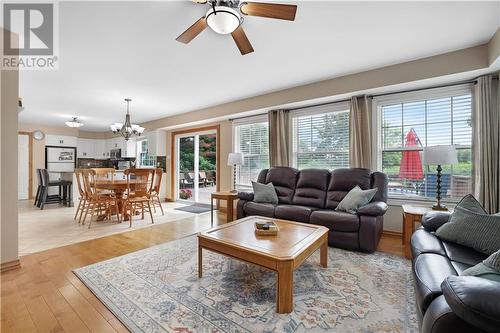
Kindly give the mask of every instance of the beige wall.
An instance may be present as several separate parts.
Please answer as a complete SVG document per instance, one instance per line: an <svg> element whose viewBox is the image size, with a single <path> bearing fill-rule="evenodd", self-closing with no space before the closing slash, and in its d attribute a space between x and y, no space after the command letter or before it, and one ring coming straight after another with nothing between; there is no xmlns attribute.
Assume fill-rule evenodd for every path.
<svg viewBox="0 0 500 333"><path fill-rule="evenodd" d="M18 183L17 173L18 153L17 154L18 140L17 130L18 122L18 113L17 109L19 90L18 72L14 70L1 71L0 85L1 87L1 105L0 124L1 132L0 136L1 140L0 145L0 187L1 245L1 263L7 263L18 259L18 211L17 207ZM3 37L4 31L0 28L0 47L3 47ZM2 54L4 50L0 50Z"/></svg>
<svg viewBox="0 0 500 333"><path fill-rule="evenodd" d="M192 129L194 130L199 127L204 127L218 125L220 126L219 149L220 147L220 161L218 161L220 176L220 190L225 191L230 190L232 185L232 168L226 165L228 155L232 150L232 125L230 121L221 121L223 122L212 123L201 126L191 126L176 130L166 131L167 153L167 163L166 174L167 178L166 185L166 192L167 198L171 199L175 197L171 190L172 185L171 180L172 171L171 168L171 162L173 158L175 161L175 151L173 156L171 153L172 141L172 133L178 131Z"/></svg>
<svg viewBox="0 0 500 333"><path fill-rule="evenodd" d="M488 44L488 57L489 65L492 65L500 56L500 28L499 28L491 39Z"/></svg>
<svg viewBox="0 0 500 333"><path fill-rule="evenodd" d="M387 86L411 82L465 72L489 68L489 44L484 44L479 46L394 65L313 83L244 99L177 115L172 116L140 124L149 130L174 126L211 119L227 117L244 112L249 112L257 110L266 110L283 105L347 94L353 94L360 91L379 88Z"/></svg>

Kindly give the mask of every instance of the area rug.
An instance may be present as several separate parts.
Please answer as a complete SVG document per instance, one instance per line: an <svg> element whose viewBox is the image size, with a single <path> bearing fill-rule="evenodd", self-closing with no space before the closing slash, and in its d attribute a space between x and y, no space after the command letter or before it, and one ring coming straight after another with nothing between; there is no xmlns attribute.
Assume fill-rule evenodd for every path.
<svg viewBox="0 0 500 333"><path fill-rule="evenodd" d="M198 214L208 212L211 210L210 205L196 204L192 205L191 205L180 207L175 208L175 210L183 211L191 213L195 213Z"/></svg>
<svg viewBox="0 0 500 333"><path fill-rule="evenodd" d="M289 314L276 314L275 309L275 273L270 271L204 250L203 262L204 278L198 279L197 274L197 236L190 236L176 241L167 243L78 269L73 271L131 332L372 332L417 332L417 324L410 262L404 258L382 253L366 254L329 248L328 268L322 268L319 264L319 252L312 255L294 274L294 311Z"/></svg>

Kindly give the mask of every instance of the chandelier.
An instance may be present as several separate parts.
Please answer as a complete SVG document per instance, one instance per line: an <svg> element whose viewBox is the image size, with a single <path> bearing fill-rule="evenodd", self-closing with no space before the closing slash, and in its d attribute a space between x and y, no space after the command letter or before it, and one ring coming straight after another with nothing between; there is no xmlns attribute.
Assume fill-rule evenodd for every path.
<svg viewBox="0 0 500 333"><path fill-rule="evenodd" d="M121 123L115 123L109 126L114 134L119 134L124 137L127 141L133 136L139 136L144 132L144 128L140 126L135 124L131 124L130 120L129 107L129 103L132 101L129 97L124 99L127 103L127 111L124 125Z"/></svg>

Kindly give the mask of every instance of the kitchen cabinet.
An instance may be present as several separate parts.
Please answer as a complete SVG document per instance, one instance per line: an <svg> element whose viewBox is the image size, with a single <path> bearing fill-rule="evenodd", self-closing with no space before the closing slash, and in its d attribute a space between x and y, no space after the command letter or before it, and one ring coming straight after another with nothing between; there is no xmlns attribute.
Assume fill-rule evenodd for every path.
<svg viewBox="0 0 500 333"><path fill-rule="evenodd" d="M109 155L106 154L110 152L106 150L106 140L93 140L94 146L94 158L99 159L104 159L109 158Z"/></svg>
<svg viewBox="0 0 500 333"><path fill-rule="evenodd" d="M78 147L77 146L77 137L60 135L55 135L47 134L45 137L45 145L52 146Z"/></svg>
<svg viewBox="0 0 500 333"><path fill-rule="evenodd" d="M166 132L161 130L156 130L158 131L149 132L145 135L147 140L148 140L148 155L151 156L166 156Z"/></svg>
<svg viewBox="0 0 500 333"><path fill-rule="evenodd" d="M77 146L77 158L83 158L106 159L110 158L110 151L114 149L121 149L121 156L124 157L136 158L136 143L135 139L130 139L127 141L121 137L109 139L106 140L102 139L90 139L78 138L76 146Z"/></svg>
<svg viewBox="0 0 500 333"><path fill-rule="evenodd" d="M80 158L94 158L94 140L90 139L86 139L78 138L77 143L77 157Z"/></svg>

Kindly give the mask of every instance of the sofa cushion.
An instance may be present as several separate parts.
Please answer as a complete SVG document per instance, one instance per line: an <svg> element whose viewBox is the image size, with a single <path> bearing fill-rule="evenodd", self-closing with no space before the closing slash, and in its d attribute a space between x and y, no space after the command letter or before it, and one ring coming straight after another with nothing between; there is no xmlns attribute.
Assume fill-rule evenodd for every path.
<svg viewBox="0 0 500 333"><path fill-rule="evenodd" d="M253 201L259 203L265 203L278 204L278 197L276 193L275 189L272 183L264 184L259 183L255 182L252 181L252 185L254 192L254 196Z"/></svg>
<svg viewBox="0 0 500 333"><path fill-rule="evenodd" d="M318 208L312 207L293 205L277 205L274 214L276 218L301 222L308 223L310 219L310 214Z"/></svg>
<svg viewBox="0 0 500 333"><path fill-rule="evenodd" d="M484 210L480 204L476 201L472 195L467 195L458 203L448 222L441 226L436 232L437 235L440 239L460 244L469 247L486 254L492 254L500 249L500 216L482 213Z"/></svg>
<svg viewBox="0 0 500 333"><path fill-rule="evenodd" d="M476 276L488 279L495 281L500 282L500 249L487 258L483 261L474 266L469 268L460 274L462 275L469 275Z"/></svg>
<svg viewBox="0 0 500 333"><path fill-rule="evenodd" d="M247 202L244 206L244 210L247 216L255 215L259 216L270 217L274 217L275 205L267 203L266 203Z"/></svg>
<svg viewBox="0 0 500 333"><path fill-rule="evenodd" d="M363 190L369 189L371 184L371 173L369 169L357 168L341 168L332 171L331 173L329 185L327 191L327 195L325 208L335 209L340 202L345 197L347 193L357 185Z"/></svg>
<svg viewBox="0 0 500 333"><path fill-rule="evenodd" d="M352 189L351 189L337 206L335 209L337 211L342 211L347 212L352 214L356 214L358 209L359 208L369 203L377 192L377 188L373 189L362 190L359 186L356 186Z"/></svg>
<svg viewBox="0 0 500 333"><path fill-rule="evenodd" d="M300 171L298 178L294 196L293 199L293 204L296 205L310 206L320 208L324 208L327 188L330 175L330 171L323 169L305 169Z"/></svg>
<svg viewBox="0 0 500 333"><path fill-rule="evenodd" d="M460 262L468 265L473 266L487 258L488 256L482 253L478 252L471 248L460 245L455 243L443 241L442 244L446 252L446 256L450 258L450 260Z"/></svg>
<svg viewBox="0 0 500 333"><path fill-rule="evenodd" d="M432 253L441 255L446 257L446 253L444 249L441 241L432 233L427 232L422 228L416 230L413 234L411 238L411 243L412 257L415 258L419 255L423 253Z"/></svg>
<svg viewBox="0 0 500 333"><path fill-rule="evenodd" d="M457 273L458 275L462 275L464 271L468 270L469 269L475 266L468 265L468 264L455 261L451 261L451 263L453 267Z"/></svg>
<svg viewBox="0 0 500 333"><path fill-rule="evenodd" d="M273 167L268 170L266 177L266 183L270 183L272 182L276 190L277 196L278 194L279 203L284 204L292 204L292 200L294 193L296 185L297 180L297 176L299 172L297 169L286 167Z"/></svg>
<svg viewBox="0 0 500 333"><path fill-rule="evenodd" d="M415 286L417 306L419 306L423 314L429 305L434 299L442 294L441 285L445 278L452 275L457 275L456 271L447 257L438 254L430 253L424 253L413 259L413 271L415 282Z"/></svg>
<svg viewBox="0 0 500 333"><path fill-rule="evenodd" d="M325 209L313 211L310 217L310 223L315 224L321 225L329 228L330 230L346 232L357 232L359 229L359 217L356 215L343 212L329 210Z"/></svg>

